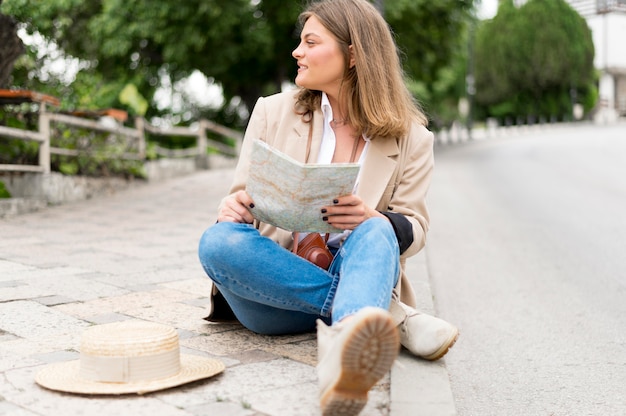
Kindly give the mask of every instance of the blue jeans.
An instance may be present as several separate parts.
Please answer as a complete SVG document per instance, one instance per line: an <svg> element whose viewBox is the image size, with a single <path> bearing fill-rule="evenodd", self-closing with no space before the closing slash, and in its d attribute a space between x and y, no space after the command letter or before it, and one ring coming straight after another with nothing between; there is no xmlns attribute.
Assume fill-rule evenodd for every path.
<svg viewBox="0 0 626 416"><path fill-rule="evenodd" d="M386 219L373 218L364 222L353 231L338 250L328 271L322 269L282 247L269 238L262 236L252 225L227 222L215 224L205 231L199 243L199 257L203 268L225 298L238 320L247 328L260 334L286 334L313 331L318 317L328 323L336 322L366 306L373 306L388 309L392 291L399 277L399 246L391 224Z"/></svg>

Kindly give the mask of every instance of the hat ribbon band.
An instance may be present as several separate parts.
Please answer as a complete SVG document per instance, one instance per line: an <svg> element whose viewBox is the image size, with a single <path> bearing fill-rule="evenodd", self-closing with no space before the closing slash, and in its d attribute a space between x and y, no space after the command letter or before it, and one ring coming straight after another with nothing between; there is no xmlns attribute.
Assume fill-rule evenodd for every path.
<svg viewBox="0 0 626 416"><path fill-rule="evenodd" d="M132 382L152 380L165 378L177 375L180 371L180 357L179 348L173 350L153 355L124 357L96 356L81 353L80 360L80 377L89 380L99 382Z"/></svg>

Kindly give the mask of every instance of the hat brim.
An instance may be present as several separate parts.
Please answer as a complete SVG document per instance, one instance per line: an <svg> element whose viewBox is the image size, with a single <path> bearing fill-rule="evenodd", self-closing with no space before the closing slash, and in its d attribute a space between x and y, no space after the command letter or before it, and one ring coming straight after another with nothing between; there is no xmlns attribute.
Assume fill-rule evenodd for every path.
<svg viewBox="0 0 626 416"><path fill-rule="evenodd" d="M225 365L220 361L204 357L186 354L181 354L180 358L181 364L181 370L177 375L167 378L137 382L122 383L98 382L79 378L80 360L52 364L48 365L37 374L35 378L36 383L48 389L64 392L91 395L106 395L141 394L148 393L173 387L211 377L224 371Z"/></svg>

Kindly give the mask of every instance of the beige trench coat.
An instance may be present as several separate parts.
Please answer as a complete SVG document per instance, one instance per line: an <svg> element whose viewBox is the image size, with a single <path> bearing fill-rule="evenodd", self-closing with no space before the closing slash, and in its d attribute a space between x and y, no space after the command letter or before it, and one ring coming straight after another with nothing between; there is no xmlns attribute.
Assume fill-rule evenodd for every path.
<svg viewBox="0 0 626 416"><path fill-rule="evenodd" d="M402 302L415 307L415 294L405 273L405 261L424 247L426 234L429 224L429 217L425 201L433 169L433 134L423 126L414 123L407 136L393 139L371 138L371 142L362 166L357 194L361 197L366 205L383 212L388 211L402 214L412 223L414 242L401 256L401 276L393 291ZM260 139L296 160L304 163L309 130L309 125L294 110L296 90L261 98L257 102L249 120L230 193L245 189L253 140ZM293 242L292 233L261 222L259 229L262 235L269 237L285 248L291 249ZM320 108L313 115L313 138L311 148L310 160L317 160L323 132L323 115Z"/></svg>

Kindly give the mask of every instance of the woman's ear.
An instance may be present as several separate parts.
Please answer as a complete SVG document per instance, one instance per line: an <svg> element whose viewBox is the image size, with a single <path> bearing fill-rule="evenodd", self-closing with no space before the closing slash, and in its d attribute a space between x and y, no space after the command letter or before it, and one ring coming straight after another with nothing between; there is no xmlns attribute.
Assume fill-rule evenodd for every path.
<svg viewBox="0 0 626 416"><path fill-rule="evenodd" d="M349 68L353 68L355 65L355 56L354 49L352 45L349 45Z"/></svg>

